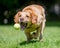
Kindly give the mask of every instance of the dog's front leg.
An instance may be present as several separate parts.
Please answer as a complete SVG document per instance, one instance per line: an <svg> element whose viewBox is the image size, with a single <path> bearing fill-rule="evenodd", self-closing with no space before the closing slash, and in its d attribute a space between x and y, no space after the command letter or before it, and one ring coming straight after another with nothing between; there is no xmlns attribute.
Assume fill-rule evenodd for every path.
<svg viewBox="0 0 60 48"><path fill-rule="evenodd" d="M31 36L30 32L25 32L25 34L27 38L27 42L29 42L32 38L32 34Z"/></svg>
<svg viewBox="0 0 60 48"><path fill-rule="evenodd" d="M43 33L45 26L45 21L43 21L40 26L40 35L39 40L42 41L43 41Z"/></svg>

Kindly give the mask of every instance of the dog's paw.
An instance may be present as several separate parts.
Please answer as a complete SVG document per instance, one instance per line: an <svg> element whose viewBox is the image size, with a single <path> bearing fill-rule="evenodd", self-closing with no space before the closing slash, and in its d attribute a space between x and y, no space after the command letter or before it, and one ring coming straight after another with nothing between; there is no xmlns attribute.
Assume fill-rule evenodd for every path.
<svg viewBox="0 0 60 48"><path fill-rule="evenodd" d="M43 39L38 40L41 42L43 42Z"/></svg>

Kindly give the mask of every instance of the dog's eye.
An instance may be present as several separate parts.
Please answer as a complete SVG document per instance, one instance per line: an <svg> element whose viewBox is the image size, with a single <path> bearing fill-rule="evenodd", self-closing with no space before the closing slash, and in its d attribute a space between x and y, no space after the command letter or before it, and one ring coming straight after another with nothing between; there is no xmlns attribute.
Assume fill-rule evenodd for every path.
<svg viewBox="0 0 60 48"><path fill-rule="evenodd" d="M30 16L25 16L28 18Z"/></svg>
<svg viewBox="0 0 60 48"><path fill-rule="evenodd" d="M22 15L18 16L21 17L21 16Z"/></svg>

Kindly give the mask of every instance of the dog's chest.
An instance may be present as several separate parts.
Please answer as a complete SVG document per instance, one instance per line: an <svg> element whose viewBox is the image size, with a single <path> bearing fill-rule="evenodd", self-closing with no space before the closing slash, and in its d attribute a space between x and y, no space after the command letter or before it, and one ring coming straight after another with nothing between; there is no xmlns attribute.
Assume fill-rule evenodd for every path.
<svg viewBox="0 0 60 48"><path fill-rule="evenodd" d="M36 30L39 26L40 25L34 24L29 27L25 29L25 32L32 32Z"/></svg>

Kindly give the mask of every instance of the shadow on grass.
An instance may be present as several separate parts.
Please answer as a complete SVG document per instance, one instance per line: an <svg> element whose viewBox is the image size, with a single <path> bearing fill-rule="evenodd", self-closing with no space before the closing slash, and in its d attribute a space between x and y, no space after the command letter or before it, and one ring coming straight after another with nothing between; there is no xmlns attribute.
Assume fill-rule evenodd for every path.
<svg viewBox="0 0 60 48"><path fill-rule="evenodd" d="M30 42L24 41L19 44L21 45L26 45L27 44L39 42L36 40L37 41L32 40L34 41L28 41Z"/></svg>

